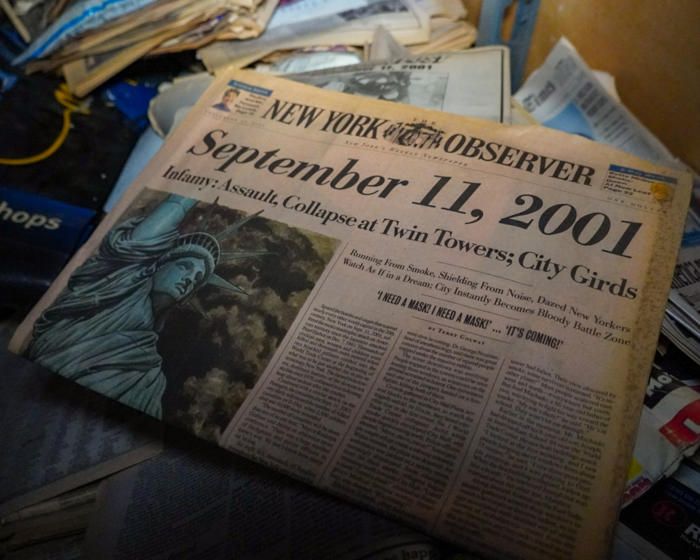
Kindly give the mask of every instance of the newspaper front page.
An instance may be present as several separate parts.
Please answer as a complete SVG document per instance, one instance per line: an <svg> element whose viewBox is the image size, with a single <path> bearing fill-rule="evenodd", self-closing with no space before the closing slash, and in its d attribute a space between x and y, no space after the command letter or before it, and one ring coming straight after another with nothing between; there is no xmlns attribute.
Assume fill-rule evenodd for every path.
<svg viewBox="0 0 700 560"><path fill-rule="evenodd" d="M220 75L18 330L11 347L66 377L294 477L397 518L490 558L596 558L608 552L690 193L690 177L587 140L536 127L513 127L322 90L272 77L241 71Z"/></svg>

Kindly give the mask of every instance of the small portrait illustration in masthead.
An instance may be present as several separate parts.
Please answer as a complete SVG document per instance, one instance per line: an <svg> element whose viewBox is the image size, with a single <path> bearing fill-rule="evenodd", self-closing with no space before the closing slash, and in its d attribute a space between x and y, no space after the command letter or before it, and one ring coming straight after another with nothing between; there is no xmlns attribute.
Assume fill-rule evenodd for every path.
<svg viewBox="0 0 700 560"><path fill-rule="evenodd" d="M225 112L230 112L232 103L233 103L240 93L237 89L233 88L229 88L224 91L222 96L221 101L213 105L212 104L212 108Z"/></svg>

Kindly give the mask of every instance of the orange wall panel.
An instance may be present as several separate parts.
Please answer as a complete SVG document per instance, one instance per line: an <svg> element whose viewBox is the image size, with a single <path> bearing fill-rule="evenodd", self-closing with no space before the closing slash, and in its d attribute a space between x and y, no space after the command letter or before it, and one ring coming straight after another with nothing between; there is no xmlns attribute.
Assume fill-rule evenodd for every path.
<svg viewBox="0 0 700 560"><path fill-rule="evenodd" d="M539 12L528 60L526 75L540 65L556 41L563 35L570 39L591 68L607 71L614 75L621 98L630 110L676 155L700 172L700 0L541 0ZM472 23L477 24L481 0L464 0Z"/></svg>

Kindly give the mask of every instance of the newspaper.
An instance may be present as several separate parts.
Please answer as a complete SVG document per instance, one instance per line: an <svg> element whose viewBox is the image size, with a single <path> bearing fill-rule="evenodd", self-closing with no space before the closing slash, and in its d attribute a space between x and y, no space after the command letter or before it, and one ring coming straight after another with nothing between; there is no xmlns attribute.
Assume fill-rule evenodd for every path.
<svg viewBox="0 0 700 560"><path fill-rule="evenodd" d="M517 102L527 103L527 109L535 120L544 119L545 126L584 136L613 146L658 164L693 171L672 155L659 139L636 118L623 104L617 91L614 76L604 71L590 70L568 39L562 38L550 53L543 66L531 75L515 96ZM700 176L693 173L694 191L686 221L686 234L700 232ZM514 114L520 117L520 111L513 109Z"/></svg>
<svg viewBox="0 0 700 560"><path fill-rule="evenodd" d="M193 19L183 24L179 24L168 27L143 41L104 53L92 55L65 64L62 68L63 75L71 92L80 97L86 95L120 71L143 56L166 40L178 35L191 27Z"/></svg>
<svg viewBox="0 0 700 560"><path fill-rule="evenodd" d="M666 311L666 316L662 325L662 332L680 349L696 363L700 364L700 236L696 231L685 235L682 247L679 253Z"/></svg>
<svg viewBox="0 0 700 560"><path fill-rule="evenodd" d="M363 45L371 41L376 28L381 25L391 32L403 44L427 42L430 34L429 17L411 0L363 0L359 2L303 0L279 7L273 16L263 36L242 43L219 41L197 51L197 56L211 73L217 72L228 66L243 67L276 50L319 45L336 45L340 44Z"/></svg>
<svg viewBox="0 0 700 560"><path fill-rule="evenodd" d="M689 330L696 336L700 336L700 236L691 236L683 245L679 253L669 298L670 303L678 312L678 320L684 322Z"/></svg>
<svg viewBox="0 0 700 560"><path fill-rule="evenodd" d="M682 167L678 161L652 133L608 91L566 38L561 38L550 53L542 66L532 73L514 97L543 125L583 136L615 147L656 163L672 167Z"/></svg>
<svg viewBox="0 0 700 560"><path fill-rule="evenodd" d="M284 76L289 79L327 89L409 104L429 109L435 109L466 116L482 118L509 124L511 117L508 49L497 46L472 49L468 51L396 58L390 61L374 62Z"/></svg>
<svg viewBox="0 0 700 560"><path fill-rule="evenodd" d="M82 549L82 535L73 535L58 540L52 539L47 542L41 542L34 545L30 548L24 547L16 551L8 551L3 555L3 560L55 560L58 558L61 560L83 560Z"/></svg>
<svg viewBox="0 0 700 560"><path fill-rule="evenodd" d="M514 127L314 88L271 76L239 71L219 76L16 332L10 348L77 382L308 483L401 520L489 558L598 558L609 549L690 193L690 177L587 140L540 127Z"/></svg>
<svg viewBox="0 0 700 560"><path fill-rule="evenodd" d="M365 63L303 73L285 74L285 78L331 90L405 103L428 109L437 109L465 116L471 116L509 123L511 119L509 58L505 47L484 47L463 52L409 57L388 62ZM155 131L163 137L171 130L179 115L193 105L214 79L208 74L200 73L175 80L172 85L164 89L149 105L149 119Z"/></svg>
<svg viewBox="0 0 700 560"><path fill-rule="evenodd" d="M677 360L663 359L659 356L653 366L647 387L627 484L622 503L623 507L629 504L651 488L654 483L676 470L684 458L694 455L700 446L700 394L697 389L699 381L694 375L694 368L688 368L687 364L678 364Z"/></svg>
<svg viewBox="0 0 700 560"><path fill-rule="evenodd" d="M0 447L3 451L3 456L12 460L0 461L0 515L4 524L9 513L29 505L52 497L123 469L160 453L159 429L129 410L92 394L53 375L42 368L8 353L3 349L0 353L3 374L0 378L0 423L4 428L0 434Z"/></svg>
<svg viewBox="0 0 700 560"><path fill-rule="evenodd" d="M700 364L700 341L692 328L688 327L684 320L679 320L678 316L674 316L674 309L671 303L668 303L666 311L666 315L663 320L662 327L662 333L679 349L698 364Z"/></svg>
<svg viewBox="0 0 700 560"><path fill-rule="evenodd" d="M15 66L39 57L45 56L75 37L153 4L155 0L117 0L108 3L95 0L81 0L74 3L37 37L33 41L27 49L12 61Z"/></svg>
<svg viewBox="0 0 700 560"><path fill-rule="evenodd" d="M289 54L280 54L269 62L257 62L253 68L255 71L276 74L284 74L305 72L360 63L364 61L363 53L358 47L342 46L326 46L296 50Z"/></svg>
<svg viewBox="0 0 700 560"><path fill-rule="evenodd" d="M36 560L43 558L47 560L54 559L84 558L80 551L84 535L96 505L98 482L21 510L3 518L0 524L0 542L2 542L2 560L18 560L22 558Z"/></svg>
<svg viewBox="0 0 700 560"><path fill-rule="evenodd" d="M232 456L216 449L199 447L193 450L171 448L159 457L112 477L100 490L99 505L86 534L85 557L108 560L204 557L210 560L234 558L240 560L331 558L339 560L385 560L404 558L446 559L449 547L413 530L333 498ZM147 532L143 531L145 518L149 519Z"/></svg>
<svg viewBox="0 0 700 560"><path fill-rule="evenodd" d="M504 47L485 47L458 53L443 53L435 55L410 57L389 62L348 65L338 68L284 75L289 79L327 89L411 104L419 107L437 109L465 116L472 116L507 123L511 121L512 107L509 97L509 58ZM207 73L200 73L177 79L152 100L149 106L149 119L154 130L163 138L181 119L214 79ZM118 188L120 197L125 186L120 177ZM154 149L147 149L150 157ZM144 150L134 150L138 155ZM534 123L531 119L522 122Z"/></svg>

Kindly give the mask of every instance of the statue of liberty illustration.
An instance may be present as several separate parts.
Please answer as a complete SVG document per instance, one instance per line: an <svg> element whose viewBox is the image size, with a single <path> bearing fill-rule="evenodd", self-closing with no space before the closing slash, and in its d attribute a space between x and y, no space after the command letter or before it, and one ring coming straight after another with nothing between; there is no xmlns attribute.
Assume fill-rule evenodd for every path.
<svg viewBox="0 0 700 560"><path fill-rule="evenodd" d="M197 201L171 193L149 215L127 219L108 232L96 253L90 257L71 275L66 288L36 322L31 343L27 351L28 357L63 376L157 418L162 418L161 402L167 379L162 369L162 359L157 349L158 333L168 310L176 305L186 303L198 289L207 284L235 294L245 294L243 289L216 274L216 267L227 262L270 254L265 250L224 252L222 243L234 236L243 226L261 213L252 214L232 224L216 235L205 231L216 203L211 205L200 221L200 232L180 233L178 228Z"/></svg>

